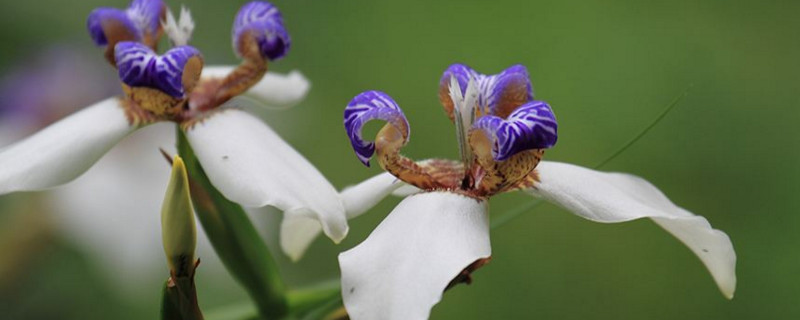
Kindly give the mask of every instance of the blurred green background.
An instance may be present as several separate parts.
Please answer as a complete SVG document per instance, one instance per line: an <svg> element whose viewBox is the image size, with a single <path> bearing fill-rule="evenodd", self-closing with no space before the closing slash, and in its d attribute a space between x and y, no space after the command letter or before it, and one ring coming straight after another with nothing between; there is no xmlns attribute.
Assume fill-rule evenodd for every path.
<svg viewBox="0 0 800 320"><path fill-rule="evenodd" d="M537 99L549 101L559 120L559 143L545 158L592 167L648 125L670 101L691 86L688 96L650 133L602 169L637 174L653 182L676 203L704 217L731 237L737 253L738 289L732 302L722 297L705 268L688 249L648 220L607 226L586 221L552 205L541 206L492 232L493 261L475 274L473 284L452 289L432 312L433 319L793 319L800 317L800 206L796 192L800 191L800 32L800 2L794 1L495 1L277 1L293 40L288 57L270 65L273 71L301 70L313 83L308 99L292 110L262 113L264 120L319 168L339 189L380 172L376 165L366 170L354 156L341 124L343 107L357 93L372 89L388 92L404 108L413 132L405 154L416 159L458 156L454 130L438 103L437 84L442 71L451 63L463 62L484 73L495 73L517 62L528 67ZM47 192L0 196L0 315L14 319L156 319L162 282L167 276L164 259L152 261L164 273L138 281L147 288L130 291L113 278L132 276L105 269L96 257L52 226L60 208L41 209ZM0 6L0 73L7 74L31 63L32 56L57 43L84 49L99 71L114 76L85 30L85 18L95 6L125 7L123 0L43 1L4 1ZM284 255L278 257L289 285L300 286L338 277L337 253L361 242L399 200L390 198L369 213L351 222L350 236L338 246L319 238L302 261L292 264ZM192 44L202 50L207 64L238 64L231 48L230 28L241 1L186 1L197 23ZM207 273L202 264L197 278L201 306L208 311L247 299L224 272ZM492 198L492 214L496 216L532 199L520 193ZM277 243L277 213L254 213L272 247ZM167 1L174 11L182 3ZM106 215L113 220L113 206Z"/></svg>

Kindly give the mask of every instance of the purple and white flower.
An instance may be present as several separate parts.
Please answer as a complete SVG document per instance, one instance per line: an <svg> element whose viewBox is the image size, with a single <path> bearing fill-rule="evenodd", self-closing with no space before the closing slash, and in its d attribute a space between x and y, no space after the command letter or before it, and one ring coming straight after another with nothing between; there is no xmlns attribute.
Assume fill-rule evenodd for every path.
<svg viewBox="0 0 800 320"><path fill-rule="evenodd" d="M88 20L89 33L98 44L113 46L112 55L125 95L103 100L57 122L25 139L0 150L0 195L12 192L48 189L70 182L86 171L115 145L131 133L155 123L172 121L182 129L210 180L228 199L248 207L273 206L285 211L286 221L299 220L322 229L336 243L345 236L348 230L344 205L338 192L312 164L285 142L261 120L240 108L254 100L261 106L282 108L293 105L303 99L309 88L309 82L297 71L285 75L267 74L267 62L286 54L289 42L280 13L270 3L255 1L243 6L234 25L235 49L244 60L241 65L203 67L203 58L198 50L184 43L190 38L194 23L184 9L179 20L165 23L166 33L177 46L159 55L154 46L162 32L161 21L168 9L160 0L135 0L127 10L102 8L93 11ZM286 253L295 258L302 254L300 250ZM306 248L285 242L284 248ZM281 30L280 42L273 37L275 30ZM116 37L116 32L127 33L129 37ZM258 51L242 52L248 48L258 48Z"/></svg>
<svg viewBox="0 0 800 320"><path fill-rule="evenodd" d="M557 121L548 103L535 100L527 71L521 66L514 66L496 75L482 75L464 65L457 64L448 68L441 79L439 95L446 112L455 124L462 160L458 161L435 159L415 162L401 155L398 150L408 142L409 132L408 122L396 102L383 92L370 91L357 95L345 109L345 128L359 160L367 164L373 154L388 174L371 179L372 189L357 186L353 192L374 194L399 187L394 177L416 188L400 188L394 193L408 195L363 242L339 256L344 304L352 319L426 319L446 288L469 278L471 272L488 262L491 257L488 199L496 194L518 190L557 204L579 216L596 222L611 223L650 218L692 250L706 266L725 297L732 298L736 284L735 267L736 257L731 241L725 233L712 228L707 220L674 204L654 186L642 178L626 174L601 172L565 163L541 161L545 149L555 145L557 138ZM360 132L365 122L378 119L388 122L378 133L374 143L365 141ZM345 205L364 213L377 202L375 196L362 199L345 199Z"/></svg>

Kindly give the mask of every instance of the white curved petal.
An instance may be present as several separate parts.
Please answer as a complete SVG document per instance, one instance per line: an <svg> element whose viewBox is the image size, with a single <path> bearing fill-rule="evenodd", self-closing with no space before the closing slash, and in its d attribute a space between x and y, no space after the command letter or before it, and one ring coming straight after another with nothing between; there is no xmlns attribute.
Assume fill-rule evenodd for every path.
<svg viewBox="0 0 800 320"><path fill-rule="evenodd" d="M299 70L294 70L287 74L282 74L274 72L267 72L263 78L243 95L252 98L261 102L259 105L267 107L271 109L284 109L289 108L297 104L304 99L309 90L311 85L308 79ZM232 66L208 66L203 69L202 77L224 78L236 67Z"/></svg>
<svg viewBox="0 0 800 320"><path fill-rule="evenodd" d="M18 191L40 190L66 183L76 178L84 172L119 141L137 128L130 125L117 98L109 98L86 108L61 120L25 139L0 150L0 194Z"/></svg>
<svg viewBox="0 0 800 320"><path fill-rule="evenodd" d="M354 218L364 213L374 206L394 190L406 184L389 173L382 173L366 180L356 185L350 186L339 193L344 206L348 220ZM280 245L283 251L294 261L299 260L310 245L322 230L319 224L315 220L299 216L286 215L281 225Z"/></svg>
<svg viewBox="0 0 800 320"><path fill-rule="evenodd" d="M377 204L387 196L397 189L407 185L388 172L385 172L372 177L358 184L347 187L340 192L347 214L348 219L352 219L366 212Z"/></svg>
<svg viewBox="0 0 800 320"><path fill-rule="evenodd" d="M399 197L404 197L421 192L422 190L412 185L406 184L404 184L398 188L393 191L391 195Z"/></svg>
<svg viewBox="0 0 800 320"><path fill-rule="evenodd" d="M0 151L2 151L4 147L8 146L30 134L31 129L36 127L35 123L22 117L0 117Z"/></svg>
<svg viewBox="0 0 800 320"><path fill-rule="evenodd" d="M569 164L544 161L537 166L541 182L527 192L544 198L563 207L580 216L593 221L606 223L621 222L644 218L650 218L685 244L696 254L709 270L724 296L730 299L734 294L736 283L735 269L736 255L729 237L724 232L712 228L707 220L673 204L664 194L646 180L629 174L600 172Z"/></svg>
<svg viewBox="0 0 800 320"><path fill-rule="evenodd" d="M297 262L301 258L312 243L322 231L320 223L315 219L301 216L285 214L281 224L281 228L279 238L280 245L282 250L293 262Z"/></svg>
<svg viewBox="0 0 800 320"><path fill-rule="evenodd" d="M125 139L103 157L85 174L66 186L53 190L49 200L56 213L57 225L71 241L76 242L113 275L124 273L126 277L115 276L110 279L131 288L141 289L143 285L152 283L142 279L156 279L163 282L164 256L157 249L161 244L159 211L164 190L170 173L168 164L157 149L164 148L174 155L175 126L171 123L158 123L136 132ZM203 255L203 269L208 268L208 259Z"/></svg>
<svg viewBox="0 0 800 320"><path fill-rule="evenodd" d="M440 300L447 285L465 268L477 260L491 255L487 206L486 202L447 192L433 192L410 196L402 201L370 235L366 240L357 246L338 255L342 276L342 293L345 306L352 319L427 319L431 309Z"/></svg>
<svg viewBox="0 0 800 320"><path fill-rule="evenodd" d="M260 207L271 205L284 211L286 216L297 215L318 220L322 225L323 231L335 242L342 241L348 230L344 207L335 189L318 170L259 119L243 111L235 109L227 109L214 114L187 131L186 135L195 152L198 159L213 184L230 200L249 207Z"/></svg>
<svg viewBox="0 0 800 320"><path fill-rule="evenodd" d="M169 179L170 167L158 150L163 147L170 154L175 154L175 127L173 123L162 122L151 125L128 136L102 158L85 174L67 185L52 190L47 199L48 206L54 213L55 225L71 243L75 243L95 261L115 287L126 294L139 295L162 283L165 271L164 256L158 249L161 245L161 224L159 212L164 191ZM208 281L229 282L228 274L203 232L203 228L197 227L197 256L202 258L202 272L209 277Z"/></svg>

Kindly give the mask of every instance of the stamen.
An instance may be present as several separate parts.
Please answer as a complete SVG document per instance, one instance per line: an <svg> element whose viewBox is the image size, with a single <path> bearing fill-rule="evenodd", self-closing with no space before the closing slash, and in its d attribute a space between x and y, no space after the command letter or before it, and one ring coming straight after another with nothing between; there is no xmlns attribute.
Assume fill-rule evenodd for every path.
<svg viewBox="0 0 800 320"><path fill-rule="evenodd" d="M171 42L173 46L178 46L187 45L192 35L195 25L190 12L186 7L181 6L181 9L179 18L177 22L170 10L167 11L166 20L161 22L164 30Z"/></svg>
<svg viewBox="0 0 800 320"><path fill-rule="evenodd" d="M477 84L474 78L470 75L464 96L462 96L460 85L455 77L451 75L450 86L450 94L454 107L454 119L456 130L456 134L462 161L467 167L471 165L473 161L473 155L468 143L468 135L476 116L476 104L478 100L478 92Z"/></svg>
<svg viewBox="0 0 800 320"><path fill-rule="evenodd" d="M452 78L455 78L460 88L467 88L470 77L477 77L479 74L467 66L462 64L453 64L445 70L439 82L439 99L448 117L451 121L455 122L454 116L455 110L455 106L450 92ZM462 97L464 91L459 91L459 97Z"/></svg>

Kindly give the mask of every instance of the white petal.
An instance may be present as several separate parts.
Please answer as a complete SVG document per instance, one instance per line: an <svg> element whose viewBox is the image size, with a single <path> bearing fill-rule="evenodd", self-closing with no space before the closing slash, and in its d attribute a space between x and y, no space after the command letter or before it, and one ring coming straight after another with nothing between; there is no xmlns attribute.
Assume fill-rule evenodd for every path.
<svg viewBox="0 0 800 320"><path fill-rule="evenodd" d="M281 228L279 238L281 249L293 262L297 262L304 254L310 245L322 231L320 223L315 219L302 216L291 215L285 214L281 224Z"/></svg>
<svg viewBox="0 0 800 320"><path fill-rule="evenodd" d="M342 293L345 306L352 319L427 319L431 309L440 299L447 285L465 268L477 260L491 255L487 206L486 202L447 192L433 192L410 196L402 201L370 235L366 240L357 246L339 255L339 259L342 276Z"/></svg>
<svg viewBox="0 0 800 320"><path fill-rule="evenodd" d="M392 196L403 197L407 196L421 192L422 190L412 185L406 184L404 184L392 192Z"/></svg>
<svg viewBox="0 0 800 320"><path fill-rule="evenodd" d="M161 147L167 149L170 154L174 154L175 125L171 123L158 123L136 132L125 139L103 157L85 174L66 186L53 190L49 199L56 213L57 225L71 241L75 241L84 250L91 254L110 275L126 274L126 277L113 276L109 278L126 288L140 289L149 282L143 279L161 279L164 271L164 254L157 250L161 245L159 209L170 172L168 164L157 150ZM203 269L207 268L208 258L203 255ZM198 240L205 239L198 235Z"/></svg>
<svg viewBox="0 0 800 320"><path fill-rule="evenodd" d="M158 150L163 147L170 154L175 154L175 127L173 123L162 122L151 125L130 135L104 156L85 174L67 185L53 190L47 199L48 207L52 208L56 226L69 241L85 251L104 273L115 288L130 296L139 295L162 283L165 270L164 257L161 247L161 223L159 213L164 191L169 178L170 167ZM230 277L218 257L214 252L202 228L197 226L197 254L202 260L201 271L211 280L223 285L230 282Z"/></svg>
<svg viewBox="0 0 800 320"><path fill-rule="evenodd" d="M267 107L271 109L284 109L289 108L297 104L304 99L309 90L311 85L307 78L300 71L294 70L287 74L282 74L274 72L267 72L265 76L256 84L247 91L244 96L261 101L259 105ZM231 66L208 66L203 69L202 77L223 78L229 74L235 67Z"/></svg>
<svg viewBox="0 0 800 320"><path fill-rule="evenodd" d="M230 200L249 207L274 206L284 211L286 216L297 215L318 220L322 224L323 232L337 243L343 239L348 230L344 207L335 189L316 168L292 148L259 119L243 111L235 109L227 109L214 114L187 131L187 137L195 152L197 157L212 183Z"/></svg>
<svg viewBox="0 0 800 320"><path fill-rule="evenodd" d="M377 204L383 199L397 189L407 185L388 172L377 175L358 184L347 187L340 192L346 210L348 219L352 219L366 212Z"/></svg>
<svg viewBox="0 0 800 320"><path fill-rule="evenodd" d="M117 98L110 98L97 103L63 119L25 139L0 150L0 194L18 191L39 190L64 184L76 178L84 172L119 141L137 128L130 125Z"/></svg>
<svg viewBox="0 0 800 320"><path fill-rule="evenodd" d="M537 167L541 182L527 192L540 196L567 209L580 216L593 221L606 223L621 222L644 218L650 218L685 244L697 255L709 270L724 296L732 298L735 290L736 282L735 269L736 257L730 238L721 231L712 228L707 220L673 204L666 196L650 183L641 178L627 174L600 172L569 164L543 161Z"/></svg>
<svg viewBox="0 0 800 320"><path fill-rule="evenodd" d="M394 190L406 184L389 173L382 173L353 186L346 187L340 194L348 219L354 218L364 213L374 206ZM283 250L293 261L299 260L321 230L319 223L312 219L297 216L293 217L287 215L283 221L281 227L280 243Z"/></svg>

